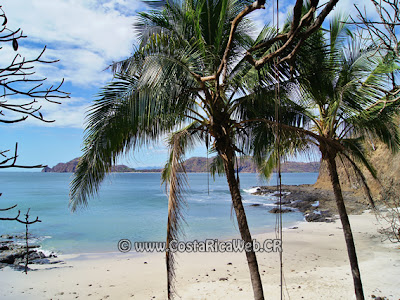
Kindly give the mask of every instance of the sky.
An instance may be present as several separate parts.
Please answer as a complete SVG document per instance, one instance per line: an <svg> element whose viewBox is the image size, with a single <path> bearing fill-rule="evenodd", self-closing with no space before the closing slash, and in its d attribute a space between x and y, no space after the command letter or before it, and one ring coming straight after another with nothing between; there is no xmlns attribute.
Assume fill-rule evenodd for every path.
<svg viewBox="0 0 400 300"><path fill-rule="evenodd" d="M35 70L38 77L47 78L46 82L47 86L59 84L64 79L62 90L70 94L70 99L64 99L60 105L43 102L41 111L46 119L57 120L53 123L44 123L32 118L16 124L0 124L0 150L13 149L18 141L18 163L28 165L44 164L51 167L60 162L66 162L80 156L84 134L85 113L101 88L112 79L112 73L107 68L111 63L128 57L133 51L136 41L133 26L138 12L148 9L143 2L136 0L3 0L1 5L8 19L7 27L11 29L22 29L27 38L20 40L18 52L25 58L35 58L46 45L45 58L51 60L60 60L56 64L36 65ZM137 149L119 161L131 167L163 166L167 158L168 153L164 144L160 143L143 149ZM358 1L340 0L334 12L354 12L353 4L358 2L360 7L367 5L367 12L374 13L369 1ZM271 5L264 10L260 10L250 15L259 26L271 21ZM15 54L10 45L4 44L0 50L0 62L2 66L9 62ZM286 18L287 12L292 9L295 1L279 0L281 23ZM188 156L206 156L205 146L198 146ZM9 98L9 101L23 101L22 97ZM297 159L304 160L304 156Z"/></svg>

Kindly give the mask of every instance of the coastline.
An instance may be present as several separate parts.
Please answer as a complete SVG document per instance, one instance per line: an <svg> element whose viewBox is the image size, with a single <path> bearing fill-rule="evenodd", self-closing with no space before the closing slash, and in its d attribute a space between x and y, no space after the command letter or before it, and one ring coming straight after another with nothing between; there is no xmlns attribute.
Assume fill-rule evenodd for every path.
<svg viewBox="0 0 400 300"><path fill-rule="evenodd" d="M26 274L6 268L0 271L0 283L3 287L0 295L2 299L136 299L165 299L166 291L166 278L164 253L139 254L135 253L113 253L60 255L59 259L63 260L65 264L32 266L35 270ZM353 299L353 287L344 239L339 221L328 223L313 223L301 222L294 227L284 229L283 255L284 259L285 294L289 293L291 299ZM252 299L252 292L247 265L244 253L181 253L177 255L176 288L180 299ZM397 300L400 296L400 288L397 284L395 278L400 278L399 246L386 241L381 243L381 237L377 232L379 225L374 215L368 211L360 215L351 215L350 219L354 233L366 299L373 295ZM265 294L272 299L279 299L279 253L257 253ZM260 241L273 238L273 232L253 236Z"/></svg>
<svg viewBox="0 0 400 300"><path fill-rule="evenodd" d="M334 215L338 214L336 203L333 191L332 189L322 189L314 186L316 184L302 184L298 185L281 185L282 197L282 211L285 212L285 209L290 209L299 211L303 213L307 221L312 222L330 222ZM360 214L366 209L370 209L370 207L365 201L364 195L353 191L342 190L345 201L347 213L355 215ZM260 186L252 188L254 189L253 195L275 194L276 200L277 202L279 194L276 186Z"/></svg>

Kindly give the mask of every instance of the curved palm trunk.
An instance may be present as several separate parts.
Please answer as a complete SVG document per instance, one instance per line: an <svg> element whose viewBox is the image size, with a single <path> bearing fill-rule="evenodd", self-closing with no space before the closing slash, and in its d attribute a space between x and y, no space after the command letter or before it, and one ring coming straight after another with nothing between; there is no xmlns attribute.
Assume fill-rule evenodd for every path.
<svg viewBox="0 0 400 300"><path fill-rule="evenodd" d="M223 158L226 176L230 191L233 204L235 211L242 240L247 243L252 243L252 238L249 229L245 212L243 205L238 182L235 176L234 161L233 149L228 149L223 153L219 153ZM251 251L246 253L247 260L250 273L254 296L254 299L259 300L264 300L263 289L262 284L255 253L252 248Z"/></svg>
<svg viewBox="0 0 400 300"><path fill-rule="evenodd" d="M350 224L346 209L344 202L336 166L335 157L337 155L328 155L326 159L328 164L329 173L340 217L343 229L349 258L353 279L356 297L357 300L364 300L363 288L360 274L354 241Z"/></svg>

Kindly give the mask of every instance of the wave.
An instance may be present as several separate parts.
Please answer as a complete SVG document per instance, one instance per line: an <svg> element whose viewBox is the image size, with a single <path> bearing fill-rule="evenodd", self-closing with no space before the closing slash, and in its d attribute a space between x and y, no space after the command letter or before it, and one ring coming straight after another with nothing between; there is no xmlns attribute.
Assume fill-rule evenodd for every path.
<svg viewBox="0 0 400 300"><path fill-rule="evenodd" d="M254 187L247 189L243 189L244 192L251 194L255 193L261 188L259 187Z"/></svg>
<svg viewBox="0 0 400 300"><path fill-rule="evenodd" d="M314 207L318 207L319 205L319 201L318 200L316 201L312 204L310 204Z"/></svg>

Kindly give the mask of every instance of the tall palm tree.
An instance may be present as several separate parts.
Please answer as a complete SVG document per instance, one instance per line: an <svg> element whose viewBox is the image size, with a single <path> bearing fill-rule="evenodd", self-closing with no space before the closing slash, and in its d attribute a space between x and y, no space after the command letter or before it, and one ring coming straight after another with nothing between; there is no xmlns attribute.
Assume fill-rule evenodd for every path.
<svg viewBox="0 0 400 300"><path fill-rule="evenodd" d="M400 144L399 128L394 118L399 113L400 97L396 97L395 91L390 91L390 82L387 77L397 66L389 61L390 56L383 57L374 49L365 45L353 37L340 17L331 20L329 32L318 31L308 40L297 55L293 82L281 86L286 93L282 98L282 105L289 107L301 117L300 126L293 127L280 117L280 124L270 118L270 109L268 108L263 112L259 109L255 112L249 112L246 118L250 119L260 115L258 127L253 130L253 146L258 148L257 153L263 153L271 146L262 141L265 135L262 130L263 126L278 128L286 151L302 151L307 147L317 147L322 156L322 162L327 165L345 238L354 284L356 300L364 299L362 284L352 232L345 205L337 170L338 161L351 168L363 185L369 200L374 205L361 165L376 178L376 172L366 157L367 145L366 140L372 138L383 141L393 152L398 151ZM278 149L270 149L269 156L270 160L275 160L274 154ZM297 134L297 139L293 139L293 134ZM291 138L284 138L289 133Z"/></svg>
<svg viewBox="0 0 400 300"><path fill-rule="evenodd" d="M245 102L238 101L238 97L256 92L267 97L272 91L255 89L258 84L258 73L244 58L244 51L275 34L272 30L263 30L255 40L250 35L254 28L249 20L242 19L231 38L229 51L226 52L232 21L248 2L235 0L187 0L183 1L167 1L162 9L140 14L136 29L139 35L139 46L131 57L113 65L116 79L106 86L88 112L83 152L71 183L70 202L73 211L80 205L87 205L88 198L97 192L103 179L119 156L135 148L157 142L169 134L170 157L163 172L163 178L169 186L167 246L178 237L180 221L183 217L180 209L184 200L182 192L186 182L183 164L184 153L198 142L211 143L222 163L229 187L241 237L246 243L253 244L235 171L235 157L244 151L245 127L238 122ZM264 299L262 285L255 253L251 246L250 251L246 253L255 299ZM168 278L168 298L172 299L174 292L174 253L166 252ZM216 73L222 59L226 59L227 67L220 71L222 79L212 80L201 80Z"/></svg>

